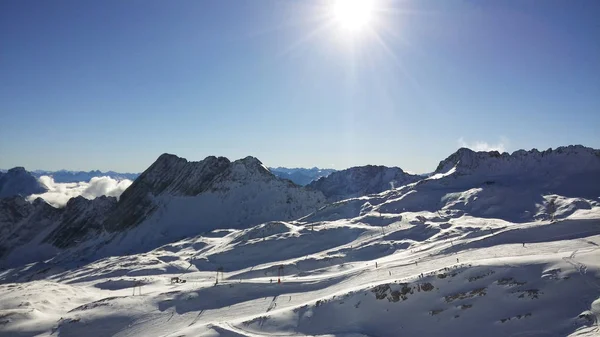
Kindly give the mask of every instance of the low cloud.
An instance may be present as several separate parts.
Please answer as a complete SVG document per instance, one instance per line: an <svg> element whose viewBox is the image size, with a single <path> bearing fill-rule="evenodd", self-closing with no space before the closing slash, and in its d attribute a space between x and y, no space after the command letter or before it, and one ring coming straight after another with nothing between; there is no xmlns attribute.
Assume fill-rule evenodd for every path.
<svg viewBox="0 0 600 337"><path fill-rule="evenodd" d="M495 143L490 143L483 141L479 141L469 142L465 141L463 137L458 139L458 143L460 147L464 147L476 151L497 151L501 153L505 152L508 145L508 141L506 138L502 137L499 142Z"/></svg>
<svg viewBox="0 0 600 337"><path fill-rule="evenodd" d="M95 199L96 197L105 195L118 198L132 183L131 179L117 180L107 176L101 177L94 177L88 182L66 183L56 183L52 177L48 176L43 176L39 178L40 182L48 188L48 191L42 194L35 194L28 197L30 201L40 197L50 204L55 207L61 207L65 206L69 199L79 196L82 196L87 199Z"/></svg>

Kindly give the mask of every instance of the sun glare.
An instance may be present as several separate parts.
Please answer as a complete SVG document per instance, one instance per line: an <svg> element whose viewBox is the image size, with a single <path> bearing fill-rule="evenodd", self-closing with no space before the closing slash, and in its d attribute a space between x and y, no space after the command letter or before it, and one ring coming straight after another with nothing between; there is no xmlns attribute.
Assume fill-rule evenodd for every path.
<svg viewBox="0 0 600 337"><path fill-rule="evenodd" d="M373 6L373 0L335 0L333 8L333 14L335 19L341 27L349 31L354 32L360 31L366 27L370 22L372 18Z"/></svg>

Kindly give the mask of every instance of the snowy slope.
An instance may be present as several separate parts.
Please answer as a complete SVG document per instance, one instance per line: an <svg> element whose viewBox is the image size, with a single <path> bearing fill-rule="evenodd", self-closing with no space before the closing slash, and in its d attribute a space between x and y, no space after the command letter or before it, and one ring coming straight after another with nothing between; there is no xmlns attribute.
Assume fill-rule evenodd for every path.
<svg viewBox="0 0 600 337"><path fill-rule="evenodd" d="M329 201L336 201L359 196L378 193L414 182L422 179L422 176L408 174L401 169L396 167L391 167L367 165L367 166L354 167L344 170L334 172L326 177L322 177L306 186L310 188L321 191L327 197Z"/></svg>
<svg viewBox="0 0 600 337"><path fill-rule="evenodd" d="M33 265L0 273L4 283L0 288L0 330L4 335L113 336L318 336L477 335L504 336L526 332L536 336L565 336L573 333L594 335L600 310L597 303L600 296L600 209L594 208L591 213L574 215L565 221L518 224L467 217L439 217L434 213L405 213L402 217L386 214L396 220L384 226L373 226L369 217L315 223L275 222L243 230L218 231L172 243L143 254L110 257L91 263ZM223 276L215 287L216 269L224 267ZM510 231L522 231L517 243L510 239ZM171 283L171 277L182 277L187 283ZM280 265L283 269L282 284L277 283ZM578 234L569 229L578 226Z"/></svg>
<svg viewBox="0 0 600 337"><path fill-rule="evenodd" d="M542 152L534 150L528 152L521 150L512 154L492 152L474 152L468 149L461 149L441 162L433 175L428 178L393 191L397 197L378 207L383 211L433 211L444 210L483 217L499 218L514 222L560 218L565 217L579 209L589 209L597 205L600 200L599 186L596 182L600 181L600 155L598 150L577 146L568 146Z"/></svg>
<svg viewBox="0 0 600 337"><path fill-rule="evenodd" d="M196 221L223 219L221 213L208 213L197 205L224 205L259 220L251 211L271 196L258 193L245 200L225 196L232 191L256 191L256 185L277 192L280 185L262 172L260 163L250 157L232 164L214 178L206 191L191 197L189 186L174 188L173 182L196 178L201 173L191 170L164 187L156 177L175 165L189 165L172 157L148 172L148 194L157 186L165 188L149 200L158 206L148 219L125 231L130 234L103 244L100 259L82 260L81 250L45 261L0 271L0 336L347 336L598 336L600 328L600 186L589 180L596 172L594 157L576 170L557 165L545 179L527 181L528 171L483 169L496 157L488 153L470 163L468 172L452 157L430 178L377 194L335 202L291 221L269 221L253 226L209 230L199 235L185 235L195 207L199 208ZM118 246L161 241L152 235L161 234L166 244L118 255ZM573 182L588 178L588 185L549 184L558 176ZM584 163L578 156L562 152L553 159ZM219 225L236 224L234 215ZM545 158L531 161L543 168ZM172 277L180 277L186 283L172 283ZM171 195L164 204L160 196ZM173 232L184 237L173 240ZM528 166L517 161L509 165Z"/></svg>
<svg viewBox="0 0 600 337"><path fill-rule="evenodd" d="M48 189L38 181L31 173L26 171L23 167L16 167L9 170L5 173L0 172L0 198L3 198L15 196L25 196L44 192Z"/></svg>

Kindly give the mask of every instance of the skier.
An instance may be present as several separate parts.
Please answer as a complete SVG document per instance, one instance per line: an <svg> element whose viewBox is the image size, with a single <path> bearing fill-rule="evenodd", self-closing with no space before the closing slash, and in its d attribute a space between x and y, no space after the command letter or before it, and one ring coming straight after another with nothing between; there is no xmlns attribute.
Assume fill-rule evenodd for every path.
<svg viewBox="0 0 600 337"><path fill-rule="evenodd" d="M525 243L521 244L524 246L522 247L525 247Z"/></svg>
<svg viewBox="0 0 600 337"><path fill-rule="evenodd" d="M457 263L459 263L459 258L457 258Z"/></svg>

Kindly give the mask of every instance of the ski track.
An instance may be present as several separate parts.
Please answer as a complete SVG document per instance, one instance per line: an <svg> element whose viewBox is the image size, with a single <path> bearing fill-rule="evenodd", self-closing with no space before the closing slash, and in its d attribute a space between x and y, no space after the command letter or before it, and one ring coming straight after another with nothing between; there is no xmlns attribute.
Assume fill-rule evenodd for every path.
<svg viewBox="0 0 600 337"><path fill-rule="evenodd" d="M394 335L400 333L431 335L464 335L469 325L491 336L552 336L563 335L592 336L599 332L600 266L600 217L518 224L483 235L474 223L486 228L492 220L469 217L453 218L449 216L437 222L426 221L421 224L411 224L405 219L382 227L347 221L335 221L315 227L314 233L300 223L293 223L288 232L278 233L262 238L238 241L239 230L220 237L196 237L142 254L107 258L31 281L0 284L0 335L12 336L114 336L381 336L381 331ZM429 293L419 292L409 296L428 296L426 300L394 303L391 299L374 300L372 288L389 284L392 288L403 283L413 284L430 282L438 289ZM430 233L431 226L452 221L452 225L421 241L388 240L389 235L414 230ZM224 279L215 285L215 271L198 269L195 260L204 259L210 262L213 255L232 268L224 272ZM278 241L297 236L299 245L287 259L272 260ZM333 247L327 246L331 236L339 234L338 228L363 231L360 235ZM447 297L457 293L467 293L479 288L487 289L485 295L448 302ZM246 267L242 262L248 253L264 255L270 261ZM504 277L513 277L527 286L498 286L497 281ZM522 299L516 295L527 292L528 287L539 288L540 299ZM555 313L545 309L556 296L566 305ZM323 250L303 255L304 244L322 244ZM587 309L595 320L587 323L576 317ZM589 230L559 233L555 230L567 231L570 222ZM131 285L142 281L141 295L132 295ZM512 233L528 233L521 243L515 243ZM281 284L277 284L277 267L285 266ZM177 276L186 279L186 283L170 284L170 278ZM196 251L188 247L198 242L209 244ZM386 318L394 312L402 323ZM474 309L460 309L462 305L472 305ZM455 324L457 318L468 324ZM30 277L24 269L22 278ZM426 217L429 213L414 213Z"/></svg>

